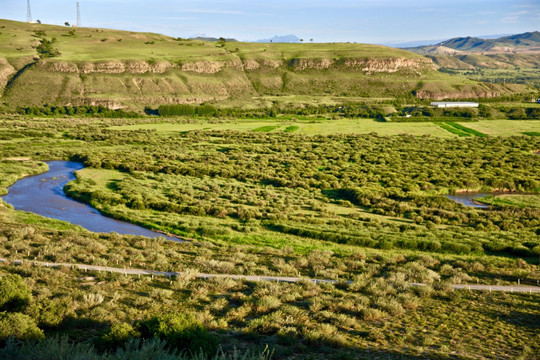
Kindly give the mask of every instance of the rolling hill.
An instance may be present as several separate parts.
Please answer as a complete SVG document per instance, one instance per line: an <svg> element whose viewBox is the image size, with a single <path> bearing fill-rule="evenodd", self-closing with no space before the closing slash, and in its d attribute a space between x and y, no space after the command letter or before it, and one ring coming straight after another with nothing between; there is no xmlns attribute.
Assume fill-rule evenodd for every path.
<svg viewBox="0 0 540 360"><path fill-rule="evenodd" d="M492 83L515 84L521 84L540 89L540 74L537 70L540 66L540 32L535 31L489 39L470 37L455 38L440 42L435 45L406 48L411 51L423 55L432 60L439 71L455 75L463 75L475 80Z"/></svg>
<svg viewBox="0 0 540 360"><path fill-rule="evenodd" d="M127 108L140 110L147 106L175 103L216 103L228 106L261 107L277 102L318 102L323 97L331 102L364 98L381 98L385 99L418 97L435 99L454 98L490 97L525 91L528 87L480 83L462 77L440 73L431 59L408 51L375 45L342 43L322 44L308 44L217 42L179 39L152 33L142 33L90 28L75 28L0 20L0 104L9 109L19 106L64 105L103 105L113 108Z"/></svg>

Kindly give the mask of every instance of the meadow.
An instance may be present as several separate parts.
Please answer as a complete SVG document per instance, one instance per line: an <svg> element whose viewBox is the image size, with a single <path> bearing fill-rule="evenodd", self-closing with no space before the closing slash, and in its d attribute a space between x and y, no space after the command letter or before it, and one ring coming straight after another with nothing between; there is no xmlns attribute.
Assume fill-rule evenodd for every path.
<svg viewBox="0 0 540 360"><path fill-rule="evenodd" d="M436 122L388 122L365 118L357 119L337 119L331 120L324 118L315 118L297 119L293 116L287 119L236 119L232 121L221 120L221 121L201 119L197 121L185 122L179 122L172 119L160 119L160 123L151 123L110 127L111 130L151 130L160 133L174 133L201 130L205 131L224 130L249 131L280 132L293 132L297 134L314 135L343 134L363 134L376 133L383 136L403 135L407 134L417 136L431 136L441 138L454 138L458 135L444 129ZM526 132L540 131L540 121L536 120L480 120L458 124L491 136L522 136Z"/></svg>
<svg viewBox="0 0 540 360"><path fill-rule="evenodd" d="M460 137L432 122L410 123L288 115L276 119L180 118L55 118L5 117L0 123L0 193L21 177L46 171L43 160L58 159L81 161L87 166L65 188L66 194L95 207L103 214L185 238L185 244L118 234L94 234L74 225L11 209L7 204L0 205L0 257L8 260L0 265L1 281L11 281L24 302L0 302L0 339L13 335L24 341L19 345L6 345L0 352L6 358L15 358L28 351L28 341L42 341L37 349L73 350L97 358L136 348L162 358L171 352L191 350L186 339L205 338L206 354L214 354L221 345L223 359L312 358L478 358L533 358L537 352L538 294L456 292L449 286L460 283L536 285L538 281L539 219L538 196L513 197L515 201L496 202L487 210L464 207L443 196L461 189L504 190L538 194L540 184L535 170L540 166L538 137L523 135L522 130L537 131L535 120L512 120L524 126L510 136ZM185 272L177 278L142 277L31 266L33 260ZM194 274L201 273L292 276L338 280L335 284L253 282L233 279L194 279ZM471 129L477 124L498 124L501 120L456 123ZM426 285L419 288L407 285L415 281Z"/></svg>

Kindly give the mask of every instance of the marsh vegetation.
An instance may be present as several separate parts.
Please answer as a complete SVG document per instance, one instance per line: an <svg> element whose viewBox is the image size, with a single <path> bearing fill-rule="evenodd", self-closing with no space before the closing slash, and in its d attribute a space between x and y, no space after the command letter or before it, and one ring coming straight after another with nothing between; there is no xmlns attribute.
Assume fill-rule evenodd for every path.
<svg viewBox="0 0 540 360"><path fill-rule="evenodd" d="M154 124L154 119L33 119L17 117L1 121L2 191L24 175L42 173L48 168L40 160L64 159L84 162L85 167L65 189L66 193L97 208L106 215L190 239L181 244L135 236L91 233L67 223L0 206L0 258L24 260L18 267L8 262L0 266L5 282L15 273L22 303L18 307L2 308L2 324L20 324L21 333L5 333L23 339L48 337L40 346L46 349L93 343L83 351L115 357L117 352L151 348L159 354L190 350L183 338L208 336L206 354L214 354L220 343L225 357L234 358L234 348L252 351L252 358L265 358L267 344L276 358L290 358L300 354L321 358L387 357L445 357L452 351L464 358L487 354L528 358L539 351L534 339L538 321L538 296L533 294L475 293L451 290L451 283L536 284L539 279L537 267L539 212L535 196L493 203L489 209L476 209L457 204L443 195L462 189L538 192L540 184L535 171L540 165L538 137L444 137L347 133L325 134L326 121L309 123L313 135L300 132L307 122L275 124L206 119L170 119L168 124ZM185 272L185 276L170 279L33 267L32 260ZM192 278L199 272L233 274L295 276L338 280L336 284L250 282L245 280ZM24 353L29 345L8 343L2 351L10 356ZM69 334L69 340L50 340L54 334ZM469 337L471 329L482 336ZM409 287L419 281L427 286Z"/></svg>

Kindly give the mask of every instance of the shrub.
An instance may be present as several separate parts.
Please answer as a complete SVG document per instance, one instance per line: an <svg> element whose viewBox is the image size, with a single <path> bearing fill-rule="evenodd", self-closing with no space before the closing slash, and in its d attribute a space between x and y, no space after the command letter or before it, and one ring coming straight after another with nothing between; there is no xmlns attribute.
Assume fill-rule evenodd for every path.
<svg viewBox="0 0 540 360"><path fill-rule="evenodd" d="M70 310L71 300L70 298L64 297L64 298L49 300L50 299L45 299L34 305L30 308L28 313L35 319L37 320L40 326L49 327L58 327L62 322Z"/></svg>
<svg viewBox="0 0 540 360"><path fill-rule="evenodd" d="M277 297L273 296L264 296L258 300L256 304L256 311L260 313L266 313L272 310L279 308L280 305L281 307L281 302Z"/></svg>
<svg viewBox="0 0 540 360"><path fill-rule="evenodd" d="M344 337L339 333L337 328L333 325L329 324L317 324L315 328L306 332L304 336L307 341L311 343L316 344L325 343L331 345L343 345L345 341Z"/></svg>
<svg viewBox="0 0 540 360"><path fill-rule="evenodd" d="M218 347L218 339L213 335L209 334L199 321L192 314L176 313L157 316L137 323L134 329L138 330L143 338L151 338L155 336L166 340L169 346L181 350L187 350L193 353L198 353L201 351L207 354L216 354Z"/></svg>
<svg viewBox="0 0 540 360"><path fill-rule="evenodd" d="M19 275L11 274L0 278L0 311L18 311L25 307L29 302L31 298L31 293Z"/></svg>
<svg viewBox="0 0 540 360"><path fill-rule="evenodd" d="M112 326L108 333L101 338L108 344L114 347L116 347L120 345L124 345L128 340L133 338L137 338L141 336L141 334L135 330L131 324L125 323L120 323Z"/></svg>
<svg viewBox="0 0 540 360"><path fill-rule="evenodd" d="M370 321L376 321L380 319L385 316L385 313L377 309L369 308L365 308L367 309L363 309L361 313L363 320Z"/></svg>
<svg viewBox="0 0 540 360"><path fill-rule="evenodd" d="M88 308L91 308L101 304L104 300L104 296L98 293L90 293L84 295L83 298L84 305Z"/></svg>
<svg viewBox="0 0 540 360"><path fill-rule="evenodd" d="M23 340L32 339L42 339L44 336L43 332L37 326L33 319L27 315L19 313L14 313L0 312L0 339L5 340L10 337L12 337Z"/></svg>

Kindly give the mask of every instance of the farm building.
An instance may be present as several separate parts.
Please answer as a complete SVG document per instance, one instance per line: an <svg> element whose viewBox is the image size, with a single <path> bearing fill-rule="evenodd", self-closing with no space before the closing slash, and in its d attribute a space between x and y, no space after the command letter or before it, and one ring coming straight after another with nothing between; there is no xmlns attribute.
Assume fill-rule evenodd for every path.
<svg viewBox="0 0 540 360"><path fill-rule="evenodd" d="M431 102L431 106L438 107L438 108L455 107L478 107L480 103L472 102Z"/></svg>

